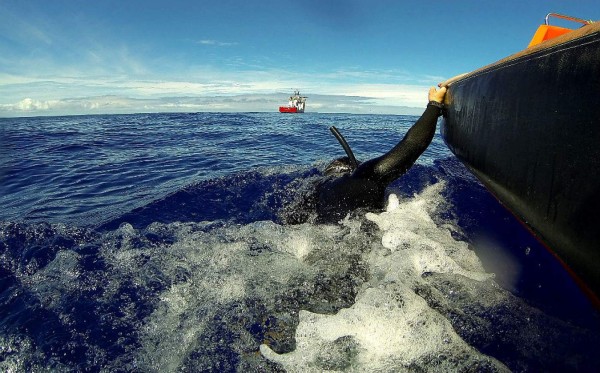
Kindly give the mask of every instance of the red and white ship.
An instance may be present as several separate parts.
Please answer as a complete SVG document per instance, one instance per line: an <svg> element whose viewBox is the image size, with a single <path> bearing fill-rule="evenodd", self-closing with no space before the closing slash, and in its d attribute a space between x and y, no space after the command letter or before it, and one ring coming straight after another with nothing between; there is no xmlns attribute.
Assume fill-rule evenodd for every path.
<svg viewBox="0 0 600 373"><path fill-rule="evenodd" d="M279 106L279 112L284 113L303 113L305 109L306 99L308 97L300 96L299 90L294 91L294 95L289 97L289 101L287 106Z"/></svg>

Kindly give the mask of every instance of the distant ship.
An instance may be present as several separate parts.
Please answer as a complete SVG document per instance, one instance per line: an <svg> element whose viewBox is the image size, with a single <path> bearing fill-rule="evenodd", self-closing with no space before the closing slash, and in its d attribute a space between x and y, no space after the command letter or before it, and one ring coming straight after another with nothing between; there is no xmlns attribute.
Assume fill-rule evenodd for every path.
<svg viewBox="0 0 600 373"><path fill-rule="evenodd" d="M289 97L289 101L287 106L279 106L279 112L284 113L303 113L305 109L306 99L308 97L300 96L299 90L294 91L294 95Z"/></svg>

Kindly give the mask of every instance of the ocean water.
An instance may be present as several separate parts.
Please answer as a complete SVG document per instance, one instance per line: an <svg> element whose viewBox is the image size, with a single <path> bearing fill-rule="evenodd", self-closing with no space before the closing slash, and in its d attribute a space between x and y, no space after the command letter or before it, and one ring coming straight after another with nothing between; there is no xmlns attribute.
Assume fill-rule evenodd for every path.
<svg viewBox="0 0 600 373"><path fill-rule="evenodd" d="M600 316L559 263L481 185L447 149L438 133L415 167L390 186L387 211L372 211L332 224L283 225L282 218L296 200L309 191L329 161L345 154L328 129L333 124L343 133L360 161L390 150L417 118L409 116L322 114L284 115L277 113L185 113L21 118L0 120L0 371L117 372L217 371L222 372L421 372L462 371L485 372L600 371Z"/></svg>

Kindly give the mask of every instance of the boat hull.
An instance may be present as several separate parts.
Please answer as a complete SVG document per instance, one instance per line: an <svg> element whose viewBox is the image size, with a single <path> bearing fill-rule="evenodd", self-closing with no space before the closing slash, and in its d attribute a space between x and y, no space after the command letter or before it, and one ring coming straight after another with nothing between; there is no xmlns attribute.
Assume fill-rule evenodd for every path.
<svg viewBox="0 0 600 373"><path fill-rule="evenodd" d="M567 266L592 294L596 301L600 295L600 24L594 24L538 46L450 82L446 98L447 109L441 128L442 136L450 149L514 215L522 221Z"/></svg>
<svg viewBox="0 0 600 373"><path fill-rule="evenodd" d="M296 107L292 107L280 106L279 108L279 112L282 113L297 113L301 112Z"/></svg>

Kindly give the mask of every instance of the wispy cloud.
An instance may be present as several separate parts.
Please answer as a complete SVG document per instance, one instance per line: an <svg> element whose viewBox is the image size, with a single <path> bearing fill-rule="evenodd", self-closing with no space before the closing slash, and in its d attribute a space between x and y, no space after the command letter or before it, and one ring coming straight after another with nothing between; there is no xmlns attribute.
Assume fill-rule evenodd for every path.
<svg viewBox="0 0 600 373"><path fill-rule="evenodd" d="M93 74L67 69L42 76L36 75L0 74L0 87L3 93L0 97L0 116L45 115L166 111L271 111L283 102L292 89L298 89L311 96L309 108L323 112L340 112L404 113L406 107L423 108L426 103L428 87L442 80L429 81L424 77L403 78L399 72L385 71L362 71L356 68L323 73L290 71L280 69L224 70L209 66L193 67L186 71L185 79L166 79L166 75L153 72L143 67L138 68L128 67L127 71L143 71L138 75L118 71L114 74L99 70ZM116 55L128 57L127 49ZM401 83L407 79L411 83Z"/></svg>
<svg viewBox="0 0 600 373"><path fill-rule="evenodd" d="M420 107L427 103L427 99L428 85L389 84L355 84L339 88L339 93L350 96L370 97L374 103L384 105L399 105L415 107Z"/></svg>
<svg viewBox="0 0 600 373"><path fill-rule="evenodd" d="M49 100L38 100L30 98L26 98L14 104L0 104L0 117L59 115L135 113L146 112L209 112L213 111L226 112L275 112L278 106L283 103L285 96L288 92L267 94L246 94L231 96L178 97L144 98L143 99L111 95L91 97ZM412 115L420 113L421 109L390 105L374 105L372 98L364 97L337 95L309 94L308 112L330 112L406 114Z"/></svg>
<svg viewBox="0 0 600 373"><path fill-rule="evenodd" d="M49 32L48 22L46 20L37 18L34 19L21 17L7 7L0 3L0 14L2 14L2 22L0 22L0 33L6 38L18 43L26 43L30 44L36 42L46 46L53 44L52 37Z"/></svg>
<svg viewBox="0 0 600 373"><path fill-rule="evenodd" d="M194 97L168 97L139 99L112 95L54 100L38 100L26 98L14 104L0 104L0 116L26 116L49 115L78 114L127 113L144 112L171 112L194 111L273 111L278 101L278 95L243 95L227 97L220 96Z"/></svg>
<svg viewBox="0 0 600 373"><path fill-rule="evenodd" d="M102 96L98 97L48 100L38 100L30 98L26 98L14 104L0 104L0 116L18 116L41 115L83 114L106 113L132 112L136 107L134 99L115 96Z"/></svg>
<svg viewBox="0 0 600 373"><path fill-rule="evenodd" d="M197 41L198 44L212 46L225 47L229 47L238 45L238 43L236 42L224 42L215 40L207 39L204 39Z"/></svg>

